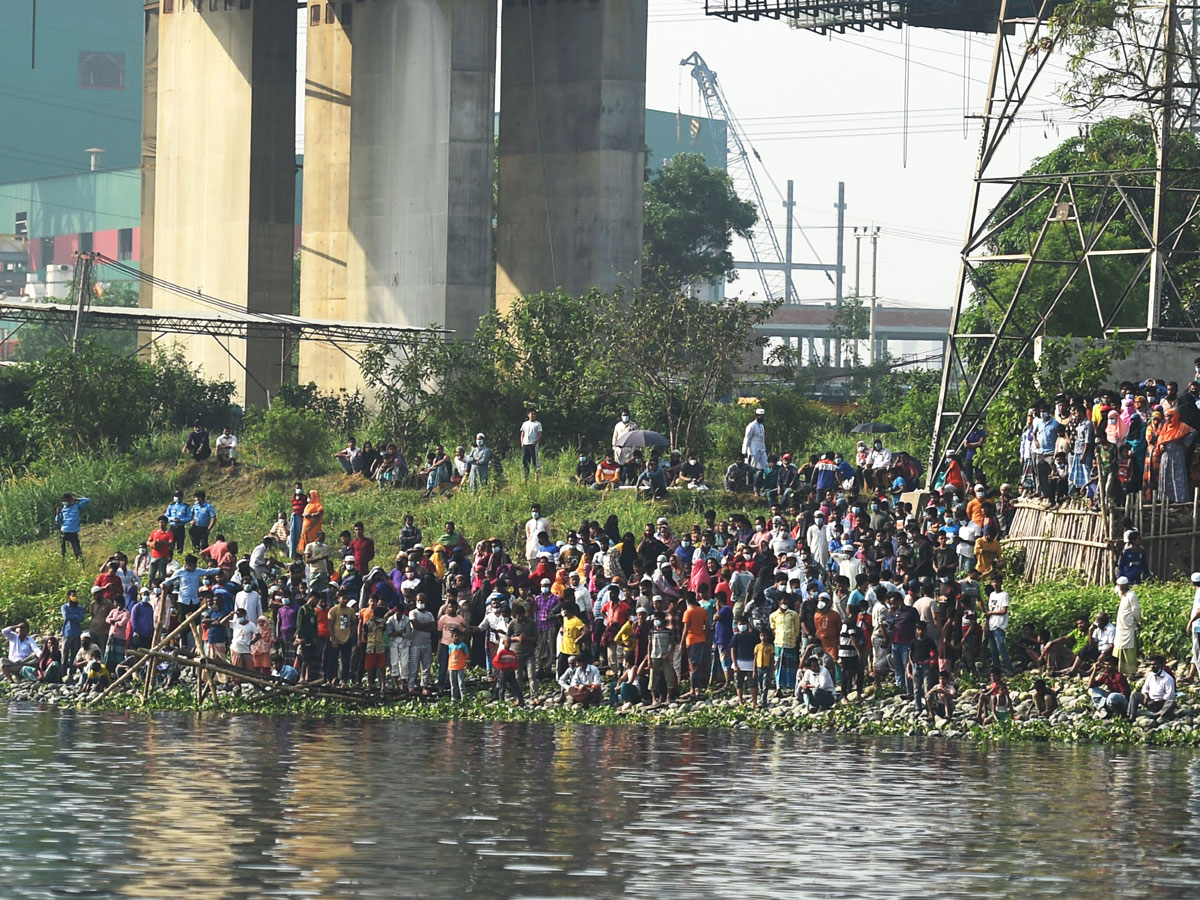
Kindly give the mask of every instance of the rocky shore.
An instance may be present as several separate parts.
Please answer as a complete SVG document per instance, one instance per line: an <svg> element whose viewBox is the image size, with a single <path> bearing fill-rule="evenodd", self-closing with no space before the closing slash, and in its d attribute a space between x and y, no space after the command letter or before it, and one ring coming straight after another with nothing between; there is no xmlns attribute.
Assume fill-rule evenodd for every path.
<svg viewBox="0 0 1200 900"><path fill-rule="evenodd" d="M521 706L493 701L483 681L469 685L467 700L454 701L445 697L420 699L363 695L362 703L301 697L247 685L236 694L231 687L222 690L217 703L206 697L201 709L206 712L409 718L434 720L507 721L675 727L712 727L873 735L905 735L949 739L1200 746L1200 686L1180 684L1176 715L1166 723L1145 715L1134 721L1101 717L1090 700L1083 679L1068 679L1056 684L1060 707L1046 718L1036 716L1029 676L1019 676L1010 682L1015 715L1013 721L980 725L974 720L977 687L963 685L955 715L950 720L916 715L911 703L885 689L882 697L855 697L827 712L810 713L793 697L772 698L765 709L738 703L735 697L719 692L697 701L676 701L658 706L604 704L586 709L556 696ZM84 704L74 687L20 682L0 686L0 701L85 709L196 711L194 691L188 684L154 691L144 704L140 691L119 692L93 704Z"/></svg>

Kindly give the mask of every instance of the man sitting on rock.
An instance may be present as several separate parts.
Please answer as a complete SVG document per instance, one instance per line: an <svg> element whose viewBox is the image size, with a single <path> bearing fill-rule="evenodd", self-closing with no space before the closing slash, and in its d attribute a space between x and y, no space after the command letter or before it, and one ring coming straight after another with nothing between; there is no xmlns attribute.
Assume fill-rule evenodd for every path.
<svg viewBox="0 0 1200 900"><path fill-rule="evenodd" d="M1145 676L1141 690L1133 693L1130 699L1128 716L1131 721L1135 720L1139 712L1150 716L1160 723L1168 721L1174 714L1176 702L1176 682L1174 676L1165 666L1165 658L1159 654L1151 658L1151 670Z"/></svg>

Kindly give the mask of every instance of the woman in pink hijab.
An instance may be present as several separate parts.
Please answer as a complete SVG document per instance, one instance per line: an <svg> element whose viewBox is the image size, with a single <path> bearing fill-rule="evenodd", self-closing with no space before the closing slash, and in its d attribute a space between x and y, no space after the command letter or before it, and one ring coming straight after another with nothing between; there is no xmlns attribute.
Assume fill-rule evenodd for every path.
<svg viewBox="0 0 1200 900"><path fill-rule="evenodd" d="M1113 409L1108 411L1106 421L1105 433L1108 441L1114 445L1119 445L1124 439L1128 432L1129 428L1128 419L1122 419L1121 414L1117 410Z"/></svg>

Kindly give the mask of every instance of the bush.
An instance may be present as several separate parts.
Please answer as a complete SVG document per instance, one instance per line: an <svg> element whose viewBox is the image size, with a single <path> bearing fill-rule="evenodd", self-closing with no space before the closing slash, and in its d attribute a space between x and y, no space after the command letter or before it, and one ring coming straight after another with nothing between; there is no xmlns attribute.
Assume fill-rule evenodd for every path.
<svg viewBox="0 0 1200 900"><path fill-rule="evenodd" d="M1034 585L1014 581L1006 585L1012 598L1009 637L1014 639L1027 621L1033 623L1036 629L1047 628L1055 638L1074 629L1076 617L1082 615L1091 618L1101 611L1107 612L1114 625L1118 601L1114 588L1057 582L1050 582ZM1190 613L1193 590L1189 583L1152 583L1140 585L1135 588L1142 611L1142 621L1139 636L1142 656L1160 653L1170 658L1180 660L1188 658L1190 651L1190 641L1184 630Z"/></svg>
<svg viewBox="0 0 1200 900"><path fill-rule="evenodd" d="M276 403L266 410L250 414L245 435L247 448L257 456L261 463L293 476L317 473L328 470L333 438L323 414L312 410L295 409L283 403Z"/></svg>

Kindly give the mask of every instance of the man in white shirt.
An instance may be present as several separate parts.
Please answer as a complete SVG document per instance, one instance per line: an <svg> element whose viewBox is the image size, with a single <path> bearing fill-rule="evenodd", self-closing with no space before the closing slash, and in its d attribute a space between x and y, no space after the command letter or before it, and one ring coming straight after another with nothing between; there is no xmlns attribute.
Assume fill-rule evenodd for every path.
<svg viewBox="0 0 1200 900"><path fill-rule="evenodd" d="M809 658L796 688L796 697L802 699L807 712L819 711L833 708L836 698L834 682L828 670L814 657Z"/></svg>
<svg viewBox="0 0 1200 900"><path fill-rule="evenodd" d="M274 561L269 553L276 545L276 538L267 534L262 540L251 552L249 559L249 565L255 576L264 582L269 580Z"/></svg>
<svg viewBox="0 0 1200 900"><path fill-rule="evenodd" d="M635 448L620 446L620 439L639 428L632 420L628 410L622 410L620 414L620 420L615 424L612 437L613 460L623 467L629 464L634 456Z"/></svg>
<svg viewBox="0 0 1200 900"><path fill-rule="evenodd" d="M569 659L567 668L557 681L566 696L585 707L599 704L602 699L602 691L599 669L590 663L584 666L578 656L572 655Z"/></svg>
<svg viewBox="0 0 1200 900"><path fill-rule="evenodd" d="M533 503L531 507L530 518L525 525L526 551L526 558L530 568L536 564L539 550L538 535L544 532L549 536L550 532L550 527L547 519L542 516L539 504Z"/></svg>
<svg viewBox="0 0 1200 900"><path fill-rule="evenodd" d="M236 467L236 456L237 438L231 434L231 429L227 426L222 429L222 433L216 438L215 447L218 466L227 466Z"/></svg>
<svg viewBox="0 0 1200 900"><path fill-rule="evenodd" d="M874 441L873 448L868 455L868 467L870 471L867 476L868 484L880 490L888 490L886 470L892 465L893 453L884 446L880 439Z"/></svg>
<svg viewBox="0 0 1200 900"><path fill-rule="evenodd" d="M519 428L522 451L522 461L525 478L528 478L531 467L536 473L539 469L539 447L543 437L543 427L537 417L536 409L529 409L526 420Z"/></svg>
<svg viewBox="0 0 1200 900"><path fill-rule="evenodd" d="M746 426L741 452L750 466L757 471L767 468L767 447L764 423L765 409L760 407L755 410L755 419Z"/></svg>
<svg viewBox="0 0 1200 900"><path fill-rule="evenodd" d="M818 512L814 516L814 524L810 526L807 532L805 541L814 560L823 570L827 569L830 556L830 549L823 514Z"/></svg>
<svg viewBox="0 0 1200 900"><path fill-rule="evenodd" d="M986 622L987 626L987 641L993 668L1000 668L1002 662L1005 671L1010 677L1014 674L1006 643L1006 632L1008 623L1010 599L1008 593L1002 589L1002 578L998 575L992 579L992 590L988 597Z"/></svg>
<svg viewBox="0 0 1200 900"><path fill-rule="evenodd" d="M1176 683L1174 677L1165 667L1165 657L1155 655L1151 660L1151 668L1144 678L1142 689L1132 693L1129 704L1128 717L1131 721L1135 719L1140 708L1159 722L1165 722L1173 716L1176 699Z"/></svg>
<svg viewBox="0 0 1200 900"><path fill-rule="evenodd" d="M3 674L9 681L15 681L18 674L23 666L36 664L41 652L39 645L29 634L29 627L27 622L22 621L13 626L6 627L0 633L9 643L7 658L3 662Z"/></svg>
<svg viewBox="0 0 1200 900"><path fill-rule="evenodd" d="M259 634L256 619L249 619L245 608L236 608L231 630L231 639L230 646L232 666L243 669L254 669L252 653L252 644Z"/></svg>
<svg viewBox="0 0 1200 900"><path fill-rule="evenodd" d="M586 610L591 610L593 606L593 598L591 593L586 586L582 584L579 572L573 569L569 574L568 579L571 589L574 591L576 604L581 611Z"/></svg>
<svg viewBox="0 0 1200 900"><path fill-rule="evenodd" d="M1116 621L1116 630L1113 649L1117 659L1119 671L1131 680L1137 675L1137 641L1141 618L1140 604L1136 594L1132 589L1128 577L1122 576L1116 580L1116 589L1120 599Z"/></svg>
<svg viewBox="0 0 1200 900"><path fill-rule="evenodd" d="M351 475L361 470L362 451L357 445L354 437L349 437L346 447L334 454L345 475Z"/></svg>
<svg viewBox="0 0 1200 900"><path fill-rule="evenodd" d="M1115 644L1116 630L1115 626L1111 624L1107 613L1101 612L1096 617L1094 625L1090 635L1096 644L1098 656L1112 653Z"/></svg>
<svg viewBox="0 0 1200 900"><path fill-rule="evenodd" d="M244 610L249 621L254 624L262 614L261 599L257 591L252 586L248 585L236 595L234 602L235 610Z"/></svg>

